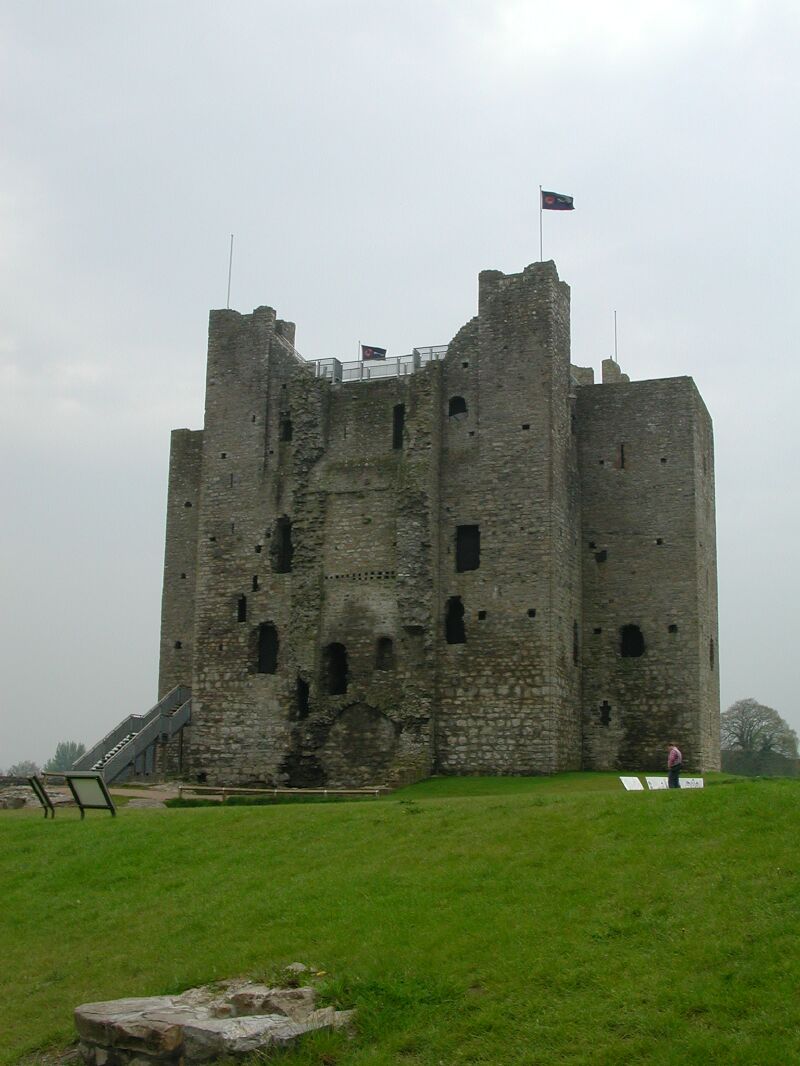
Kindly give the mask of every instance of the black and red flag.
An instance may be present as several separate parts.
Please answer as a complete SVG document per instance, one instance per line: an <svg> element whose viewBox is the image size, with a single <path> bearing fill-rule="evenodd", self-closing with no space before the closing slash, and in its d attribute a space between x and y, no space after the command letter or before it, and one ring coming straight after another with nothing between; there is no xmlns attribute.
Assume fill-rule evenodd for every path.
<svg viewBox="0 0 800 1066"><path fill-rule="evenodd" d="M361 344L362 360L366 361L367 360L386 359L387 350L384 348L362 345Z"/></svg>
<svg viewBox="0 0 800 1066"><path fill-rule="evenodd" d="M574 210L573 197L555 192L541 190L541 209L546 210L569 211Z"/></svg>

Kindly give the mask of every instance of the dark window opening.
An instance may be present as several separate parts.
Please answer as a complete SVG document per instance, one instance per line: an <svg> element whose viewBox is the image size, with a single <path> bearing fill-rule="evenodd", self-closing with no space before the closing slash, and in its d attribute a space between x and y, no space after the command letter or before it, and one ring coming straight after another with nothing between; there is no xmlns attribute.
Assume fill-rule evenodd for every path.
<svg viewBox="0 0 800 1066"><path fill-rule="evenodd" d="M663 538L656 538L656 545L663 545Z"/></svg>
<svg viewBox="0 0 800 1066"><path fill-rule="evenodd" d="M475 431L469 431L469 434L467 434L471 437L474 437L475 435Z"/></svg>
<svg viewBox="0 0 800 1066"><path fill-rule="evenodd" d="M601 721L604 726L609 726L611 715L611 706L605 699L600 707L601 715Z"/></svg>
<svg viewBox="0 0 800 1066"><path fill-rule="evenodd" d="M258 630L258 651L257 672L265 674L275 674L277 669L279 642L277 631L273 623L262 623Z"/></svg>
<svg viewBox="0 0 800 1066"><path fill-rule="evenodd" d="M394 669L394 651L392 638L385 636L378 638L376 650L375 669L381 671L386 671Z"/></svg>
<svg viewBox="0 0 800 1066"><path fill-rule="evenodd" d="M480 565L480 527L476 525L462 525L456 527L456 572L464 572L478 569Z"/></svg>
<svg viewBox="0 0 800 1066"><path fill-rule="evenodd" d="M536 616L536 609L532 608L527 610L527 614L529 618L535 618Z"/></svg>
<svg viewBox="0 0 800 1066"><path fill-rule="evenodd" d="M227 453L223 452L224 453L220 453L220 457L223 459L226 459L227 457Z"/></svg>
<svg viewBox="0 0 800 1066"><path fill-rule="evenodd" d="M186 508L190 508L193 506L192 505L191 501L187 501L184 503L184 507Z"/></svg>
<svg viewBox="0 0 800 1066"><path fill-rule="evenodd" d="M196 779L199 784L204 784L207 780L207 772L201 771L196 774Z"/></svg>
<svg viewBox="0 0 800 1066"><path fill-rule="evenodd" d="M348 667L347 652L344 645L335 642L328 645L324 656L326 680L328 693L332 695L346 694L348 685Z"/></svg>
<svg viewBox="0 0 800 1066"><path fill-rule="evenodd" d="M174 642L174 648L177 649L181 649L182 647L182 642L179 640Z"/></svg>
<svg viewBox="0 0 800 1066"><path fill-rule="evenodd" d="M298 718L306 718L309 712L309 703L310 687L308 682L303 678L298 676L296 684L296 705Z"/></svg>
<svg viewBox="0 0 800 1066"><path fill-rule="evenodd" d="M607 550L603 549L595 553L595 559L597 563L604 563L607 559Z"/></svg>
<svg viewBox="0 0 800 1066"><path fill-rule="evenodd" d="M522 424L522 430L526 431L530 429L530 424Z"/></svg>
<svg viewBox="0 0 800 1066"><path fill-rule="evenodd" d="M593 630L593 634L595 635L599 635L603 632L601 627L595 627Z"/></svg>
<svg viewBox="0 0 800 1066"><path fill-rule="evenodd" d="M255 423L257 419L255 414L251 416L251 423Z"/></svg>
<svg viewBox="0 0 800 1066"><path fill-rule="evenodd" d="M715 650L714 639L711 637L709 645L709 659L710 667L713 671L715 664Z"/></svg>
<svg viewBox="0 0 800 1066"><path fill-rule="evenodd" d="M464 368L465 369L469 367L469 362L467 361L462 361L462 368Z"/></svg>
<svg viewBox="0 0 800 1066"><path fill-rule="evenodd" d="M668 628L668 632L673 634L678 632L678 628L677 624L672 623L674 624L669 624Z"/></svg>
<svg viewBox="0 0 800 1066"><path fill-rule="evenodd" d="M599 465L603 466L605 465L605 461L604 459L600 459L599 461Z"/></svg>
<svg viewBox="0 0 800 1066"><path fill-rule="evenodd" d="M258 544L254 546L254 549L255 553L260 554L262 550L262 544Z"/></svg>
<svg viewBox="0 0 800 1066"><path fill-rule="evenodd" d="M394 450L401 450L403 446L405 415L405 404L399 404L394 406L393 411L393 428L392 445Z"/></svg>
<svg viewBox="0 0 800 1066"><path fill-rule="evenodd" d="M486 610L482 610L478 612L478 619L481 620L485 620L487 617L487 612Z"/></svg>
<svg viewBox="0 0 800 1066"><path fill-rule="evenodd" d="M446 635L446 643L451 644L466 644L466 636L464 622L464 607L460 597L456 596L448 599L447 603L445 623Z"/></svg>
<svg viewBox="0 0 800 1066"><path fill-rule="evenodd" d="M577 665L579 661L579 627L577 621L574 621L573 626L573 633L572 650L573 664Z"/></svg>
<svg viewBox="0 0 800 1066"><path fill-rule="evenodd" d="M291 442L293 435L293 429L291 420L288 418L283 418L280 424L279 439L282 442Z"/></svg>
<svg viewBox="0 0 800 1066"><path fill-rule="evenodd" d="M621 638L620 649L620 653L622 657L639 657L643 655L645 650L645 642L641 631L639 627L632 624L621 627L620 634Z"/></svg>
<svg viewBox="0 0 800 1066"><path fill-rule="evenodd" d="M183 572L180 574L180 578L182 579L186 579L186 575L187 576L185 572Z"/></svg>
<svg viewBox="0 0 800 1066"><path fill-rule="evenodd" d="M240 623L247 621L247 599L245 595L241 595L238 599L237 604L237 621Z"/></svg>
<svg viewBox="0 0 800 1066"><path fill-rule="evenodd" d="M593 550L596 548L596 544L594 541L590 542L589 541L588 547Z"/></svg>
<svg viewBox="0 0 800 1066"><path fill-rule="evenodd" d="M277 573L289 573L292 569L293 548L291 534L291 520L286 516L282 516L277 519L274 534L271 541L270 551L273 571Z"/></svg>
<svg viewBox="0 0 800 1066"><path fill-rule="evenodd" d="M661 464L664 465L667 463L667 458L663 457L660 460Z"/></svg>
<svg viewBox="0 0 800 1066"><path fill-rule="evenodd" d="M618 450L618 465L620 469L625 469L625 447L624 443L620 443Z"/></svg>
<svg viewBox="0 0 800 1066"><path fill-rule="evenodd" d="M460 396L454 396L449 399L448 410L448 416L451 418L468 414L467 413L467 405L465 399Z"/></svg>
<svg viewBox="0 0 800 1066"><path fill-rule="evenodd" d="M252 581L252 591L258 591L259 587L259 582L258 575L254 575Z"/></svg>

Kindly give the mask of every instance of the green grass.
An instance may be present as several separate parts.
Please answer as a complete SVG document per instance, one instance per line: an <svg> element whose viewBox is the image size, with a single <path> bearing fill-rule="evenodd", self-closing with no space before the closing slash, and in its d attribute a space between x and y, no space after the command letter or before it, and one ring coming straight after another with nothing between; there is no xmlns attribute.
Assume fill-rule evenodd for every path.
<svg viewBox="0 0 800 1066"><path fill-rule="evenodd" d="M324 993L339 1005L359 1008L356 1036L321 1034L279 1060L282 1066L532 1066L538 1064L786 1063L800 1060L800 960L798 952L800 782L717 777L703 792L624 794L613 775L572 774L550 779L433 779L378 802L121 811L118 817L60 811L53 823L24 811L0 816L0 1035L0 1064L14 1064L25 1054L71 1038L71 1008L83 1001L172 992L223 977L268 971L298 959L329 971Z"/></svg>

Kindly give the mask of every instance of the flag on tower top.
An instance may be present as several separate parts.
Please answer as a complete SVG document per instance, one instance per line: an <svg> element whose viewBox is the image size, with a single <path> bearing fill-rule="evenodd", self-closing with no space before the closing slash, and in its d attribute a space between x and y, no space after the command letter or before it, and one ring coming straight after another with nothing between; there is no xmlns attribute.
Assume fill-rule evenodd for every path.
<svg viewBox="0 0 800 1066"><path fill-rule="evenodd" d="M361 344L362 359L365 360L386 359L387 350L384 348L368 346Z"/></svg>
<svg viewBox="0 0 800 1066"><path fill-rule="evenodd" d="M555 192L542 190L541 195L541 206L543 210L570 211L574 209L573 197Z"/></svg>

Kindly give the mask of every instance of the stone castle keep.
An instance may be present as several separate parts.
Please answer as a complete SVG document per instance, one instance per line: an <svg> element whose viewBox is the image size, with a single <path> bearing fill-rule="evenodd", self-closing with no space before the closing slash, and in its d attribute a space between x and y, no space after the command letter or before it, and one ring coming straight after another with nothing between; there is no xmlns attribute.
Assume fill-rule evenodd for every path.
<svg viewBox="0 0 800 1066"><path fill-rule="evenodd" d="M710 418L691 377L630 382L611 359L603 363L603 384L593 384L593 371L570 365L569 289L550 262L533 264L518 274L480 273L478 314L442 349L421 349L399 360L348 368L334 360L304 362L294 349L294 326L263 306L246 315L230 310L211 311L204 429L172 432L162 618L160 695L180 685L191 689L191 723L166 746L167 768L210 783L321 786L398 783L434 774L537 774L579 769L663 769L666 741L677 739L688 767L704 771L720 767L713 438Z"/></svg>

